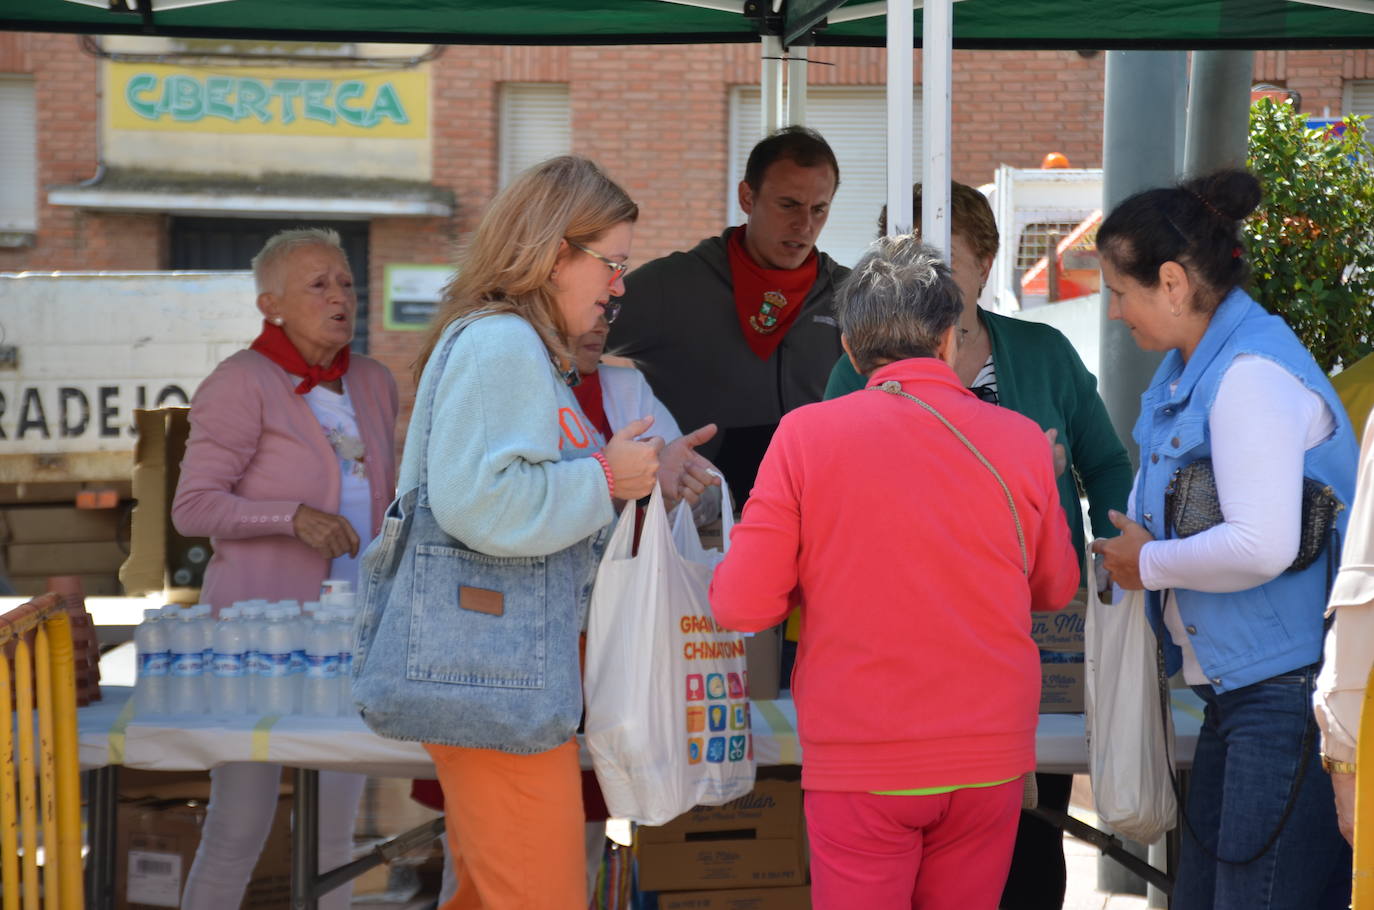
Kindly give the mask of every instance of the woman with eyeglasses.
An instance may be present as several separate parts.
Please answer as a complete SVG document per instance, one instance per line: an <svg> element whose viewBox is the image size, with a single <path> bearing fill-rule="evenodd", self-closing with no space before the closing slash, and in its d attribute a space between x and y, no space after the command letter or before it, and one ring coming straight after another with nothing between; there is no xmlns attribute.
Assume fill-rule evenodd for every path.
<svg viewBox="0 0 1374 910"><path fill-rule="evenodd" d="M1131 464L1096 391L1096 382L1067 338L1052 326L986 311L977 304L999 246L999 234L992 209L981 191L957 182L952 184L950 266L964 303L959 322L961 344L953 367L961 382L981 400L1000 405L1032 419L1054 439L1059 496L1081 567L1086 544L1078 486L1087 497L1093 534L1103 538L1117 533L1108 516L1109 510L1124 508L1131 483ZM1005 910L1057 910L1062 906L1067 882L1061 830L1028 814L1022 816L1001 908ZM1072 783L1071 775L1036 774L1040 805L1066 812ZM826 392L827 399L864 388L867 381L844 356L834 366ZM914 189L914 213L919 223L923 195L919 183ZM880 236L886 233L886 210L879 219Z"/></svg>
<svg viewBox="0 0 1374 910"><path fill-rule="evenodd" d="M536 594L511 588L522 607L533 596L544 600L537 620L503 611L500 591L472 605L505 620L486 629L496 647L540 664L529 668L530 677L570 687L571 720L562 744L546 752L522 753L520 743L491 743L491 732L476 729L457 711L428 719L426 742L445 798L448 842L459 888L445 910L579 910L586 906L583 806L575 729L580 698L577 638L548 631L583 623L596 561L618 503L643 497L654 489L661 439L637 440L654 422L642 415L606 440L584 417L572 389L578 374L568 339L592 331L619 294L639 209L623 190L586 159L565 155L525 171L493 200L463 254L417 364L418 388L400 470L399 491L416 489L426 468L429 506L441 528L464 547L490 557L495 572L509 560L514 585L522 585L530 558L555 560L564 578L549 577ZM426 648L437 654L461 651L453 627L431 623L422 630Z"/></svg>

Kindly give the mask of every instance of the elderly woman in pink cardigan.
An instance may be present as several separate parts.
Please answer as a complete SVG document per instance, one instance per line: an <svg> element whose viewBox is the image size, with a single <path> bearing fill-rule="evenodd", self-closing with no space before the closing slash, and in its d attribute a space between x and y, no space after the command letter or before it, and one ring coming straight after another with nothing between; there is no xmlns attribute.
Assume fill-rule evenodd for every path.
<svg viewBox="0 0 1374 910"><path fill-rule="evenodd" d="M217 609L245 599L316 600L325 578L357 579L356 557L378 528L395 486L394 435L398 404L395 382L387 369L374 360L350 353L357 302L350 268L335 231L288 230L271 237L252 263L265 325L252 346L223 360L197 390L190 413L191 430L172 512L173 524L186 536L210 536L215 551L205 576L201 599ZM181 900L184 910L215 910L238 906L270 828L277 800L280 765L230 762L212 770L211 796L197 854ZM351 860L353 824L365 780L364 775L321 772L320 869L328 870ZM345 885L320 900L321 908L340 910L350 905L351 889Z"/></svg>

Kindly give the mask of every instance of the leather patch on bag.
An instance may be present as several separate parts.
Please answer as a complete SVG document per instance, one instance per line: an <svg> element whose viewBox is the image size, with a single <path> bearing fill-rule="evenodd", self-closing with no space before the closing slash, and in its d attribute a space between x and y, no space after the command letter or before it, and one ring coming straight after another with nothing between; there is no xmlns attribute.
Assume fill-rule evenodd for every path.
<svg viewBox="0 0 1374 910"><path fill-rule="evenodd" d="M504 615L504 597L502 592L466 586L461 586L460 591L460 605L462 609L498 616Z"/></svg>

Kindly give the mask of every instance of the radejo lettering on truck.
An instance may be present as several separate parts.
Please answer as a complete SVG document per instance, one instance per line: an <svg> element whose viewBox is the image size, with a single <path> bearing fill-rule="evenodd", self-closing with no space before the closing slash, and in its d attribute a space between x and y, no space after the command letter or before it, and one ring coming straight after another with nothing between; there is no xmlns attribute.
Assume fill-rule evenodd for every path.
<svg viewBox="0 0 1374 910"><path fill-rule="evenodd" d="M189 404L191 396L176 381L109 384L70 385L62 384L20 384L16 401L10 401L0 389L0 441L71 439L94 437L109 439L135 436L131 410Z"/></svg>

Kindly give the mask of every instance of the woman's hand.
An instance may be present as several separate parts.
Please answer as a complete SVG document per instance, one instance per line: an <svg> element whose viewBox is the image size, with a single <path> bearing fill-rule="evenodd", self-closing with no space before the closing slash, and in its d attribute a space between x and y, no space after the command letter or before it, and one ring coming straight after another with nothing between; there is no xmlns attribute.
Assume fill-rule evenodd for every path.
<svg viewBox="0 0 1374 910"><path fill-rule="evenodd" d="M1330 777L1335 797L1339 828L1343 836L1354 847L1355 809L1355 774L1332 772Z"/></svg>
<svg viewBox="0 0 1374 910"><path fill-rule="evenodd" d="M710 462L695 452L695 448L713 438L717 431L715 424L707 424L667 444L661 453L658 479L664 493L665 505L669 511L681 500L686 500L689 506L695 506L707 488L719 482L717 478L709 473L713 468Z"/></svg>
<svg viewBox="0 0 1374 910"><path fill-rule="evenodd" d="M348 520L339 515L327 513L301 503L293 516L292 522L296 537L329 560L345 554L356 557L360 546L359 538Z"/></svg>
<svg viewBox="0 0 1374 910"><path fill-rule="evenodd" d="M664 441L656 436L642 441L635 438L653 425L653 417L644 417L626 425L613 435L604 448L603 454L610 468L616 499L634 500L650 494L655 484L660 464L659 453L664 447Z"/></svg>
<svg viewBox="0 0 1374 910"><path fill-rule="evenodd" d="M1112 580L1124 590L1143 590L1143 584L1140 579L1139 564L1140 552L1144 544L1155 540L1147 529L1116 510L1110 510L1108 516L1113 525L1122 532L1117 538L1098 538L1091 543L1092 552L1104 555L1104 565Z"/></svg>
<svg viewBox="0 0 1374 910"><path fill-rule="evenodd" d="M1051 428L1043 432L1051 446L1053 465L1056 478L1062 475L1067 467L1067 453L1064 445L1057 442L1058 428Z"/></svg>

